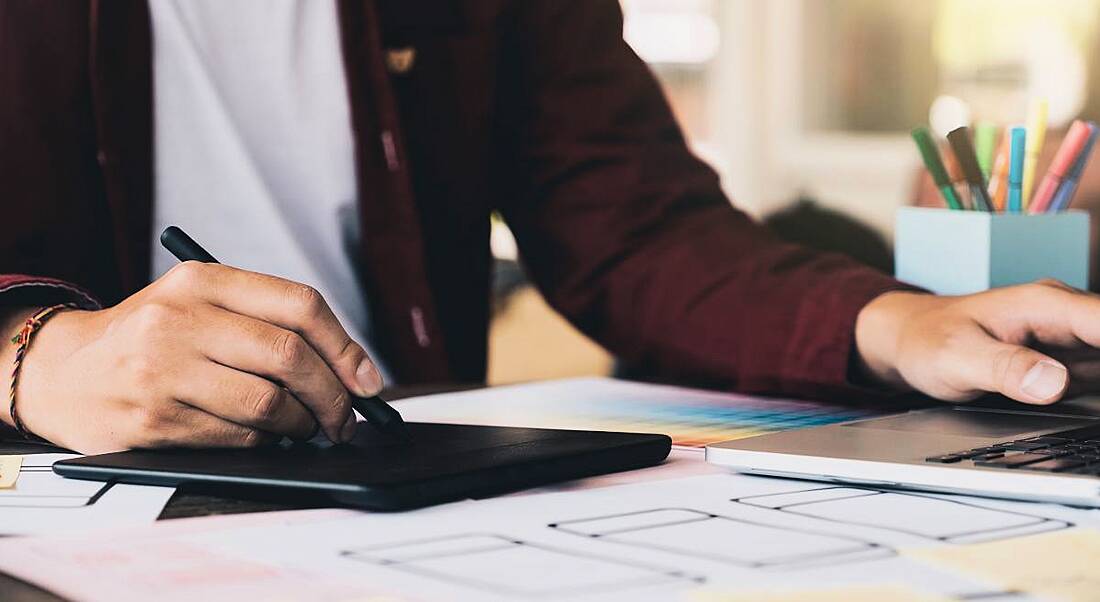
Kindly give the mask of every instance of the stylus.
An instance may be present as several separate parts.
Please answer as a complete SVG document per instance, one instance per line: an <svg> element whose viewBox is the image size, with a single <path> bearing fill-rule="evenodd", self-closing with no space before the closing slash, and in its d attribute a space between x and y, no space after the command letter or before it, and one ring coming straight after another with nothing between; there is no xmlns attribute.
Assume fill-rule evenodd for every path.
<svg viewBox="0 0 1100 602"><path fill-rule="evenodd" d="M362 397L352 395L351 400L352 407L377 429L387 435L407 441L411 441L411 436L406 425L398 411L388 404L380 396ZM180 261L197 261L207 263L219 263L215 258L181 229L176 226L169 226L161 233L160 243Z"/></svg>

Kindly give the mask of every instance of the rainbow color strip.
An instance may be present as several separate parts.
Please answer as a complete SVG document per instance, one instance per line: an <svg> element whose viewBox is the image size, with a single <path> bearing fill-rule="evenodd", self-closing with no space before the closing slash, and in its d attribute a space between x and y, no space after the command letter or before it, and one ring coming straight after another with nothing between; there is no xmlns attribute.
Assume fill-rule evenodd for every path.
<svg viewBox="0 0 1100 602"><path fill-rule="evenodd" d="M826 425L885 414L881 411L811 402L756 397L665 386L642 384L603 378L585 378L541 382L527 385L516 385L397 401L395 406L407 421L504 426L656 433L668 434L677 446L696 447L778 431Z"/></svg>

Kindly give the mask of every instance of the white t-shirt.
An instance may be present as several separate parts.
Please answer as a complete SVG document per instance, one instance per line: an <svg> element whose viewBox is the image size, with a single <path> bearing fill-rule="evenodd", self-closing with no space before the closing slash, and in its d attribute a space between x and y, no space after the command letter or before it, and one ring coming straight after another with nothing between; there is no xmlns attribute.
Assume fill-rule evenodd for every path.
<svg viewBox="0 0 1100 602"><path fill-rule="evenodd" d="M160 276L177 261L156 242L166 225L179 225L225 264L311 284L323 294L352 337L368 344L368 309L355 266L359 237L354 147L335 0L150 0L154 43L154 88L156 193L153 223L153 278Z"/></svg>

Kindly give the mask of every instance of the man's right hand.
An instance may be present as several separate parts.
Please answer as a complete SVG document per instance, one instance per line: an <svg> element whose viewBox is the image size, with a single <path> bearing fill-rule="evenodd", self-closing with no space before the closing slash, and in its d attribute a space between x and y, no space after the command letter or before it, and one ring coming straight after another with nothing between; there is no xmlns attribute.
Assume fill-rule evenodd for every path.
<svg viewBox="0 0 1100 602"><path fill-rule="evenodd" d="M350 440L355 426L348 393L364 396L376 394L382 387L380 374L363 348L349 337L319 293L306 285L222 265L187 262L177 266L155 282L114 307L97 311L67 311L52 317L36 334L21 368L16 394L19 416L29 431L60 446L88 453L157 446L224 447L254 446L286 436L303 440L320 429L334 442ZM12 345L4 344L0 353L0 368L6 373L15 353ZM15 329L33 310L8 315Z"/></svg>

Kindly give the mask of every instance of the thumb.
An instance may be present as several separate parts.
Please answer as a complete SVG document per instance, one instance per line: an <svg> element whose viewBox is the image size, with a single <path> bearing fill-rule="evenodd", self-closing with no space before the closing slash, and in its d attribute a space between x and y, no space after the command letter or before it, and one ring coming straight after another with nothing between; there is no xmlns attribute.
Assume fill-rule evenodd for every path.
<svg viewBox="0 0 1100 602"><path fill-rule="evenodd" d="M995 341L991 341L977 349L969 363L970 381L979 389L998 393L1021 402L1033 404L1050 404L1059 400L1067 389L1069 378L1068 371L1064 365L1046 355L1026 347Z"/></svg>

